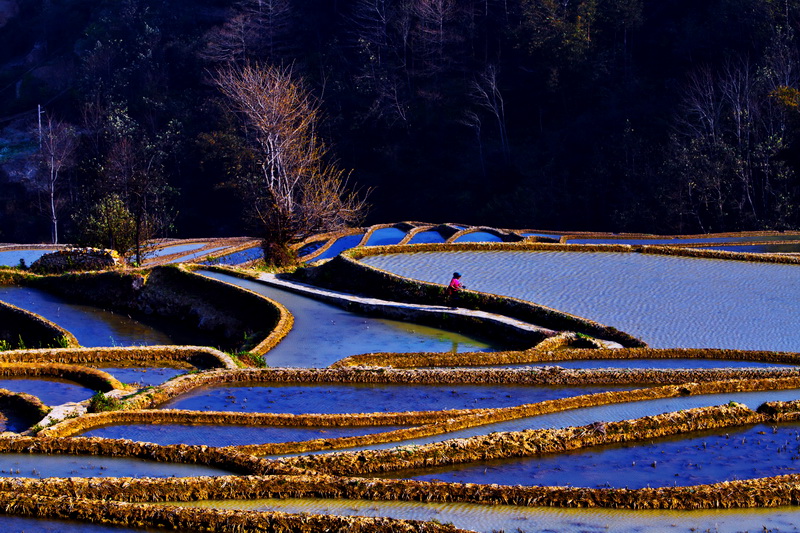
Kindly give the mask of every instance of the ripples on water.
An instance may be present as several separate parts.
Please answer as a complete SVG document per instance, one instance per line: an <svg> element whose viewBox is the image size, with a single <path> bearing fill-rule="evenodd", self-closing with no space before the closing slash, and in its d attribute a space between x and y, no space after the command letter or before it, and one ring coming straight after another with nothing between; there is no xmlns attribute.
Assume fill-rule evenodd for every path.
<svg viewBox="0 0 800 533"><path fill-rule="evenodd" d="M497 432L510 431L522 431L532 429L549 429L588 425L599 421L606 422L616 422L688 409L721 405L734 401L741 403L754 410L764 403L770 401L788 401L800 399L800 388L780 391L745 392L676 397L597 406L593 407L573 409L537 416L527 417L463 429L443 434L397 442L384 443L349 449L351 450L392 448L397 446L420 445L458 438L465 438ZM324 451L315 453L330 453Z"/></svg>
<svg viewBox="0 0 800 533"><path fill-rule="evenodd" d="M629 253L541 252L516 251L488 252L428 252L382 255L363 259L364 263L411 278L445 284L454 270L461 271L464 282L470 289L520 298L591 319L622 330L641 338L653 347L721 348L755 350L798 351L800 341L800 266L663 256Z"/></svg>
<svg viewBox="0 0 800 533"><path fill-rule="evenodd" d="M297 513L309 513L354 516L386 517L417 520L436 520L442 523L451 523L456 527L481 533L496 533L502 531L509 533L632 533L668 531L678 533L702 532L765 531L796 531L794 524L800 523L800 508L792 507L772 509L677 511L641 511L598 509L568 509L451 503L389 502L323 499L278 499L272 500L245 500L205 501L176 504L185 506Z"/></svg>
<svg viewBox="0 0 800 533"><path fill-rule="evenodd" d="M502 460L393 473L384 477L468 483L538 486L570 486L596 488L636 488L708 484L739 479L748 479L798 473L800 469L800 433L798 424L782 424L775 426L760 425L746 428L729 428L643 442L609 445L545 456Z"/></svg>

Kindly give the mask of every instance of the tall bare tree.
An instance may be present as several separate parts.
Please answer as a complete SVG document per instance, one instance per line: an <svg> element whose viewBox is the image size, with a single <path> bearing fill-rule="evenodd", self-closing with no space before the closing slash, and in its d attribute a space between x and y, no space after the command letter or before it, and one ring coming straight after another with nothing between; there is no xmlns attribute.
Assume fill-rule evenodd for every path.
<svg viewBox="0 0 800 533"><path fill-rule="evenodd" d="M73 165L73 157L78 145L78 137L76 129L71 125L46 114L40 133L40 150L39 155L40 171L37 181L37 188L47 196L47 211L51 224L51 239L53 244L58 244L59 195L61 172Z"/></svg>
<svg viewBox="0 0 800 533"><path fill-rule="evenodd" d="M251 217L258 223L263 234L263 246L267 260L276 265L284 265L294 260L288 245L293 241L320 231L328 231L359 223L366 211L365 198L347 189L347 173L336 164L329 161L328 149L318 134L321 117L319 101L295 78L291 69L257 65L248 63L243 66L228 66L217 71L214 78L217 86L226 97L231 109L240 116L259 167L258 172L238 177L248 203Z"/></svg>

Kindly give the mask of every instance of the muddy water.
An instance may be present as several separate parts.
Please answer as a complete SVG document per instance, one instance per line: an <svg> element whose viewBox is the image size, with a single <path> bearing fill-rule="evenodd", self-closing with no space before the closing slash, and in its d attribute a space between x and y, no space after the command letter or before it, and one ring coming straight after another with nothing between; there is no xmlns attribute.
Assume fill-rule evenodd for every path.
<svg viewBox="0 0 800 533"><path fill-rule="evenodd" d="M799 266L622 253L545 252L439 252L383 255L363 259L365 263L412 278L445 284L453 270L460 270L466 285L474 290L517 297L591 319L615 327L641 338L654 347L682 347L796 351L800 345L800 272Z"/></svg>
<svg viewBox="0 0 800 533"><path fill-rule="evenodd" d="M249 510L379 517L420 520L436 520L443 523L451 523L456 527L481 533L495 533L503 531L510 533L655 533L734 532L797 531L800 527L800 507L768 509L680 511L639 511L596 509L567 509L449 503L392 502L322 499L277 499L273 500L233 500L192 502L190 506ZM182 502L174 505L189 506Z"/></svg>
<svg viewBox="0 0 800 533"><path fill-rule="evenodd" d="M217 476L231 475L232 472L202 465L160 462L134 458L93 456L0 453L0 477L35 478L58 477L154 477L158 478L169 477Z"/></svg>
<svg viewBox="0 0 800 533"><path fill-rule="evenodd" d="M211 425L165 424L126 424L108 426L92 429L81 434L80 436L122 439L154 443L162 445L180 444L203 445L219 447L271 443L302 441L323 438L336 438L386 432L402 428L398 426L352 427L306 427Z"/></svg>
<svg viewBox="0 0 800 533"><path fill-rule="evenodd" d="M161 408L195 410L291 413L322 413L326 414L409 411L506 407L609 390L629 389L633 387L549 387L493 385L486 386L482 385L356 384L327 384L305 385L267 384L242 384L237 386L220 386L204 388L181 396L161 406Z"/></svg>
<svg viewBox="0 0 800 533"><path fill-rule="evenodd" d="M347 356L372 352L414 352L425 351L446 352L483 351L491 349L489 345L477 339L452 332L404 322L372 318L346 311L341 308L260 283L213 272L200 272L201 274L249 289L281 303L294 315L295 322L291 331L278 345L265 355L266 364L273 367L325 367Z"/></svg>
<svg viewBox="0 0 800 533"><path fill-rule="evenodd" d="M103 346L123 346L172 344L173 342L166 334L126 316L94 307L69 303L57 296L34 288L24 287L0 286L0 299L6 302L44 317L72 333L82 346L90 347Z"/></svg>
<svg viewBox="0 0 800 533"><path fill-rule="evenodd" d="M495 461L392 473L385 477L448 482L536 486L569 486L595 488L637 488L671 486L687 486L800 473L800 425L796 424L760 425L711 431L622 445L611 445L547 456Z"/></svg>
<svg viewBox="0 0 800 533"><path fill-rule="evenodd" d="M30 394L39 398L45 405L54 406L70 402L79 402L88 399L94 394L94 390L70 381L54 378L48 379L12 378L10 379L0 379L0 388L16 392L20 392Z"/></svg>

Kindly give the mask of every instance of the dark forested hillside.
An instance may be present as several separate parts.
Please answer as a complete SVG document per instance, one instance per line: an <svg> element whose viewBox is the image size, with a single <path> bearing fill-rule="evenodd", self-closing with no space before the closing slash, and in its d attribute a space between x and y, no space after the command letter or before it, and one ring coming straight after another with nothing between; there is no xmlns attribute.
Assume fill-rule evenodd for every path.
<svg viewBox="0 0 800 533"><path fill-rule="evenodd" d="M221 67L251 63L287 67L321 101L328 155L351 173L349 185L371 190L369 222L405 220L453 221L511 227L676 233L800 227L798 134L800 130L799 0L203 0L0 0L0 242L50 240L54 217L67 241L76 238L89 222L124 212L134 223L157 234L211 236L248 233L238 176L252 172L256 163L245 148L247 139L212 81Z"/></svg>

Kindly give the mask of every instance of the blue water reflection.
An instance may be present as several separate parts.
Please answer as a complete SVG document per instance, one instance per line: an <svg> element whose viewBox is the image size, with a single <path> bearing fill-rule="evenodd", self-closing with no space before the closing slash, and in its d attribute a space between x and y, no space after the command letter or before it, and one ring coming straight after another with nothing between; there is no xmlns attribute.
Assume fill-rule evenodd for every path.
<svg viewBox="0 0 800 533"><path fill-rule="evenodd" d="M406 235L406 232L394 227L383 228L373 231L367 241L366 246L390 245L399 243Z"/></svg>
<svg viewBox="0 0 800 533"><path fill-rule="evenodd" d="M327 249L318 256L313 259L314 260L328 259L336 256L340 253L353 247L357 246L363 237L362 233L357 235L352 235L339 238Z"/></svg>

